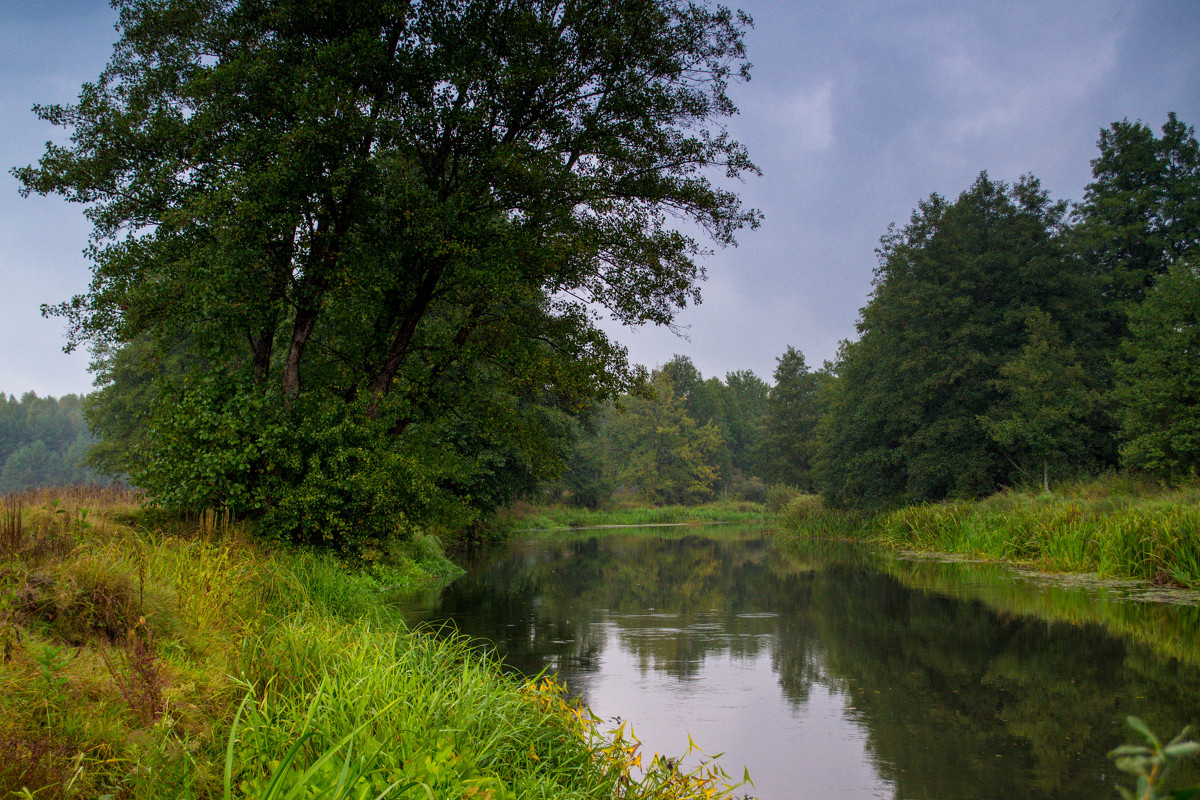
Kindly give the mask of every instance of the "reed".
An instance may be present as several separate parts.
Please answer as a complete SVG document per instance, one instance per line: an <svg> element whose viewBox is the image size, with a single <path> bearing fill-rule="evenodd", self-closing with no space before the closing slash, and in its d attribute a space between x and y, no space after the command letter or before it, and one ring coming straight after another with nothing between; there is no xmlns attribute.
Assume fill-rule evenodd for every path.
<svg viewBox="0 0 1200 800"><path fill-rule="evenodd" d="M20 498L14 495L10 495L3 498L2 509L0 513L0 556L14 553L20 546L23 530L23 516Z"/></svg>
<svg viewBox="0 0 1200 800"><path fill-rule="evenodd" d="M1132 578L1185 587L1200 587L1200 490L1193 486L1164 489L1109 478L1068 487L1053 495L1009 490L978 502L952 501L903 507L868 518L848 512L826 509L813 499L800 498L787 507L776 519L792 536L844 536L899 549L950 553L1016 562L1051 571L1098 573L1101 577Z"/></svg>

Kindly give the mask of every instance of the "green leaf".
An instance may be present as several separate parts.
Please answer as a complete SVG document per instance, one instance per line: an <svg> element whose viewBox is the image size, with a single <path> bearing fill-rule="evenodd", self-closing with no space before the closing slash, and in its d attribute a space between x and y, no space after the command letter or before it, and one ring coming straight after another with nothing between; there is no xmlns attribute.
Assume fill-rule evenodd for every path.
<svg viewBox="0 0 1200 800"><path fill-rule="evenodd" d="M1168 757L1175 759L1194 756L1200 754L1200 743L1191 741L1187 741L1170 744L1163 749L1163 754Z"/></svg>
<svg viewBox="0 0 1200 800"><path fill-rule="evenodd" d="M1127 773L1135 775L1143 775L1147 773L1157 761L1155 757L1137 756L1118 757L1115 762L1115 766L1120 770Z"/></svg>
<svg viewBox="0 0 1200 800"><path fill-rule="evenodd" d="M1157 738L1139 718L1131 715L1126 718L1127 725L1143 736L1147 741L1151 743L1155 749L1161 749L1161 744Z"/></svg>
<svg viewBox="0 0 1200 800"><path fill-rule="evenodd" d="M1188 739L1188 737L1191 732L1191 726L1184 726L1186 727L1167 744L1170 746L1182 742Z"/></svg>
<svg viewBox="0 0 1200 800"><path fill-rule="evenodd" d="M1197 800L1200 796L1200 786L1170 791L1166 796L1170 800Z"/></svg>
<svg viewBox="0 0 1200 800"><path fill-rule="evenodd" d="M224 800L232 800L232 776L235 745L237 741L237 732L241 718L247 705L250 701L251 695L247 694L240 705L234 719L227 744L224 771Z"/></svg>
<svg viewBox="0 0 1200 800"><path fill-rule="evenodd" d="M1148 748L1141 745L1122 745L1108 752L1108 758L1115 758L1123 756L1150 756L1154 753Z"/></svg>

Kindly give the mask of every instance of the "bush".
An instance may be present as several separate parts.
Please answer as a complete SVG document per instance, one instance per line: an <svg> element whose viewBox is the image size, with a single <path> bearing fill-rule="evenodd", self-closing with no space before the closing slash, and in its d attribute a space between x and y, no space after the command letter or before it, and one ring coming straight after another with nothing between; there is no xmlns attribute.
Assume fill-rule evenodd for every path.
<svg viewBox="0 0 1200 800"><path fill-rule="evenodd" d="M324 546L353 556L412 530L414 522L428 518L445 498L436 490L436 472L415 458L380 446L388 433L358 408L338 403L322 404L312 399L287 403L273 392L263 392L244 377L211 373L180 388L165 387L151 414L151 452L135 469L134 479L160 506L174 512L195 513L205 509L223 508L239 517L256 519L259 535L299 544Z"/></svg>
<svg viewBox="0 0 1200 800"><path fill-rule="evenodd" d="M790 486L779 484L774 484L768 489L764 500L767 510L771 513L778 513L791 503L793 500L801 495L799 490Z"/></svg>
<svg viewBox="0 0 1200 800"><path fill-rule="evenodd" d="M747 476L741 473L736 473L729 483L729 492L732 499L756 503L764 503L768 495L768 487L762 479L756 476Z"/></svg>

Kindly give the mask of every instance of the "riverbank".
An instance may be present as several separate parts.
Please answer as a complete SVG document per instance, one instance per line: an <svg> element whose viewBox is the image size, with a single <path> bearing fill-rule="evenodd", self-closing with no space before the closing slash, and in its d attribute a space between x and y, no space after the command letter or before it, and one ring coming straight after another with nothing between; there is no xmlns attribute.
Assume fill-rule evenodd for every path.
<svg viewBox="0 0 1200 800"><path fill-rule="evenodd" d="M553 681L518 681L466 644L408 630L388 602L389 590L435 584L455 571L432 538L419 537L348 569L330 555L263 547L244 526L213 515L188 523L156 516L123 492L93 489L6 498L0 525L0 795L18 797L23 786L40 798L379 797L420 798L611 797L677 798L730 793L715 770L684 776L663 759L646 766L643 782L629 786L638 754L635 742L599 733L599 721L569 701Z"/></svg>
<svg viewBox="0 0 1200 800"><path fill-rule="evenodd" d="M502 523L515 532L535 531L566 528L583 528L621 526L645 526L671 524L703 524L764 521L769 514L764 504L745 501L720 501L691 506L655 506L634 504L622 505L606 509L581 509L562 505L536 506L520 503L507 511Z"/></svg>
<svg viewBox="0 0 1200 800"><path fill-rule="evenodd" d="M1200 484L1166 489L1119 476L1069 485L1051 494L1008 490L979 501L957 501L906 507L873 515L827 508L814 496L799 497L778 514L777 525L785 536L847 538L897 550L956 554L976 558L1000 560L1045 571L1097 574L1100 578L1131 578L1168 586L1200 588Z"/></svg>

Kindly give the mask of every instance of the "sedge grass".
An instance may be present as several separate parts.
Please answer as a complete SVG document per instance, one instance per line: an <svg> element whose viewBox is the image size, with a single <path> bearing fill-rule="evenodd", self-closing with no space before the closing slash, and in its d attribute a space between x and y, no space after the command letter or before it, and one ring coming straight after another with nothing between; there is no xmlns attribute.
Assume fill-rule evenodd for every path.
<svg viewBox="0 0 1200 800"><path fill-rule="evenodd" d="M1200 587L1200 489L1190 486L1167 490L1111 478L1071 486L1056 494L1006 491L980 501L957 501L909 506L871 516L824 508L816 498L799 498L781 512L777 523L792 536L830 536L856 539L898 549L949 553L1015 562L1054 572L1094 572L1104 578L1132 578L1185 587Z"/></svg>

